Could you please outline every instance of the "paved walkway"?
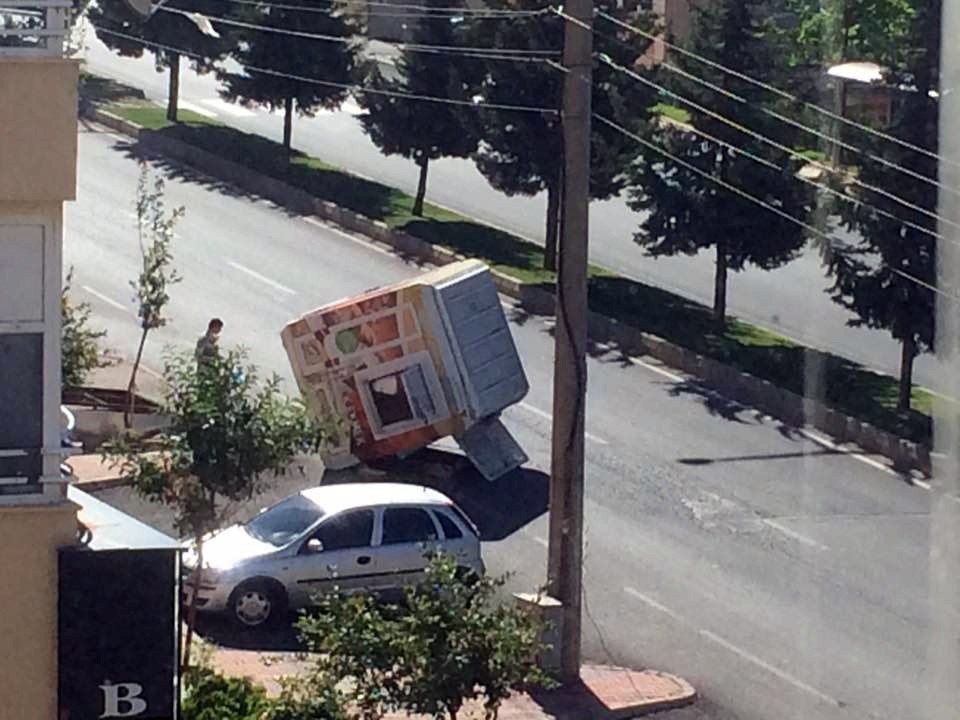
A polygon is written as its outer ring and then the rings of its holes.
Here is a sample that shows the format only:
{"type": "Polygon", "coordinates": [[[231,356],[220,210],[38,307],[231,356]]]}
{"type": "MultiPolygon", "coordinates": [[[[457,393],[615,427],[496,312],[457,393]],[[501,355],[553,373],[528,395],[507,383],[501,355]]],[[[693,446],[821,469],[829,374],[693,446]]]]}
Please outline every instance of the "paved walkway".
{"type": "MultiPolygon", "coordinates": [[[[695,690],[686,681],[671,675],[654,671],[639,671],[596,665],[584,665],[580,684],[532,694],[519,693],[505,701],[499,711],[499,720],[612,720],[631,717],[688,705],[696,700],[695,690]]],[[[278,678],[299,673],[302,664],[295,654],[218,649],[213,653],[213,663],[223,674],[248,677],[266,686],[271,695],[279,692],[278,678]]],[[[460,720],[481,720],[484,716],[481,703],[473,702],[465,706],[460,715],[460,720]]],[[[386,720],[414,720],[411,716],[404,714],[389,715],[386,720]]]]}

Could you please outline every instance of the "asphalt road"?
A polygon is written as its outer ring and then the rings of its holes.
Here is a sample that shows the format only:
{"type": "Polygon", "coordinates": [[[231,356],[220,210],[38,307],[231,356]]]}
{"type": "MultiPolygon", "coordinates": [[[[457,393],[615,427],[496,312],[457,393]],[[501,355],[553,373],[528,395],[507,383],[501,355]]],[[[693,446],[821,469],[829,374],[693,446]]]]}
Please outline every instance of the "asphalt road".
{"type": "MultiPolygon", "coordinates": [[[[830,286],[816,250],[812,248],[796,261],[772,272],[750,268],[730,276],[728,292],[729,312],[818,348],[838,353],[877,370],[897,374],[900,348],[885,332],[846,326],[852,315],[831,301],[825,290],[830,286]]],[[[594,203],[591,210],[591,258],[594,262],[644,282],[670,290],[708,305],[712,303],[714,254],[654,259],[646,257],[632,239],[640,217],[628,209],[621,198],[594,203]]],[[[294,146],[350,171],[414,192],[419,171],[411,161],[382,155],[363,132],[356,116],[360,109],[351,101],[339,112],[322,111],[314,117],[294,120],[294,146]]],[[[431,164],[427,199],[538,241],[542,241],[546,197],[506,196],[491,188],[470,160],[444,159],[431,164]]],[[[244,130],[280,140],[283,116],[255,108],[248,109],[224,102],[218,96],[216,79],[213,75],[198,76],[185,65],[182,70],[181,107],[199,112],[244,130]]],[[[137,60],[117,56],[98,41],[91,28],[87,33],[86,67],[94,73],[112,77],[143,89],[149,98],[165,102],[168,75],[156,71],[151,55],[137,60]]],[[[931,388],[941,387],[934,358],[925,355],[916,361],[915,381],[931,388]]]]}
{"type": "MultiPolygon", "coordinates": [[[[960,704],[960,689],[937,690],[931,672],[943,622],[957,615],[956,603],[928,596],[930,559],[949,550],[937,529],[960,522],[960,506],[921,487],[911,486],[875,462],[837,453],[772,420],[708,394],[667,369],[599,347],[589,362],[585,567],[585,649],[589,659],[668,670],[688,678],[703,694],[697,707],[664,717],[760,720],[910,718],[953,719],[960,704]],[[947,525],[932,524],[931,510],[939,510],[947,525]]],[[[173,288],[169,324],[149,337],[144,358],[149,369],[160,368],[163,347],[190,348],[212,314],[225,318],[224,344],[244,344],[261,368],[291,377],[277,333],[288,320],[316,305],[419,272],[418,268],[360,240],[176,168],[169,168],[168,203],[187,205],[173,249],[184,282],[173,288]]],[[[468,472],[444,484],[483,525],[485,557],[492,572],[514,572],[513,587],[529,589],[543,584],[547,533],[546,500],[550,429],[552,341],[549,322],[508,309],[532,388],[524,404],[510,409],[504,418],[532,458],[525,471],[489,486],[468,472]]],[[[128,281],[137,273],[138,254],[132,209],[138,167],[126,139],[87,127],[80,134],[78,200],[66,209],[64,263],[75,266],[76,297],[90,301],[112,347],[132,355],[137,336],[128,281]]],[[[170,517],[121,489],[100,496],[164,528],[170,517]]],[[[274,497],[316,479],[309,473],[277,481],[274,497]]]]}

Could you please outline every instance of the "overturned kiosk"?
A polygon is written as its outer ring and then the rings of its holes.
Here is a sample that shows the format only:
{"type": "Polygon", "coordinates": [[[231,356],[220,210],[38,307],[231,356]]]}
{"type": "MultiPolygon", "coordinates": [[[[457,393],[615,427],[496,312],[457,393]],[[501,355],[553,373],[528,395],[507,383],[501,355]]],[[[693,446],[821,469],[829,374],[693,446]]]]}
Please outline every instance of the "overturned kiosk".
{"type": "Polygon", "coordinates": [[[289,323],[280,334],[297,382],[312,412],[319,417],[338,419],[339,432],[323,458],[328,467],[339,468],[392,456],[405,456],[444,437],[452,436],[482,475],[492,481],[526,462],[527,456],[500,420],[500,412],[523,399],[529,386],[489,268],[479,261],[467,260],[425,272],[413,278],[322,306],[289,323]]]}

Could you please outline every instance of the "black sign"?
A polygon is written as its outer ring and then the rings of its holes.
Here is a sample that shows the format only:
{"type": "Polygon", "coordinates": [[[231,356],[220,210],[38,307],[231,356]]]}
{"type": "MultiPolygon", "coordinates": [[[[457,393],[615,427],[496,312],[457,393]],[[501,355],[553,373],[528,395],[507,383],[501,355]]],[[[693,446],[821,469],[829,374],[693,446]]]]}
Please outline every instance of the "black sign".
{"type": "Polygon", "coordinates": [[[135,718],[139,720],[177,720],[179,621],[177,615],[178,550],[96,550],[66,549],[59,554],[59,690],[60,720],[105,720],[109,718],[135,718]]]}

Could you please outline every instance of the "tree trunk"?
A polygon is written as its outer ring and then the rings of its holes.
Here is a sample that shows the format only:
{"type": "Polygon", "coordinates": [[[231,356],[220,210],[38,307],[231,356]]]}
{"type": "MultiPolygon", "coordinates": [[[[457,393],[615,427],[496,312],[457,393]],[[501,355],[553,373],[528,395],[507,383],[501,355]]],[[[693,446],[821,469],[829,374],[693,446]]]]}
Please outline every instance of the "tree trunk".
{"type": "Polygon", "coordinates": [[[427,183],[429,159],[424,156],[418,163],[420,170],[417,193],[415,199],[412,211],[413,215],[419,217],[423,216],[423,208],[427,183]]]}
{"type": "Polygon", "coordinates": [[[167,119],[171,122],[177,122],[178,116],[178,109],[180,78],[180,55],[176,53],[171,55],[169,69],[169,76],[168,99],[166,115],[167,119]]]}
{"type": "Polygon", "coordinates": [[[908,411],[911,407],[912,380],[913,374],[913,367],[916,354],[916,344],[915,339],[912,333],[908,333],[907,337],[902,342],[902,347],[899,386],[898,401],[898,410],[903,411],[908,411]]]}
{"type": "Polygon", "coordinates": [[[190,584],[192,588],[192,595],[187,614],[187,626],[184,641],[181,669],[186,669],[190,668],[192,641],[197,614],[197,595],[203,570],[203,546],[202,535],[195,539],[197,551],[197,566],[190,579],[190,584]]]}
{"type": "Polygon", "coordinates": [[[292,135],[293,97],[287,97],[284,101],[284,116],[283,139],[283,145],[288,155],[290,154],[291,150],[292,135]]]}
{"type": "Polygon", "coordinates": [[[716,263],[713,314],[714,321],[721,327],[725,325],[727,276],[728,270],[726,248],[726,241],[721,237],[716,244],[716,263]]]}
{"type": "Polygon", "coordinates": [[[544,270],[556,271],[560,229],[559,224],[562,188],[562,182],[548,185],[548,199],[546,219],[544,261],[544,270]]]}
{"type": "Polygon", "coordinates": [[[139,345],[134,364],[132,368],[130,380],[128,386],[128,406],[127,411],[124,415],[124,425],[127,430],[132,427],[132,416],[135,410],[136,392],[136,379],[148,331],[148,328],[143,328],[139,345]]]}

